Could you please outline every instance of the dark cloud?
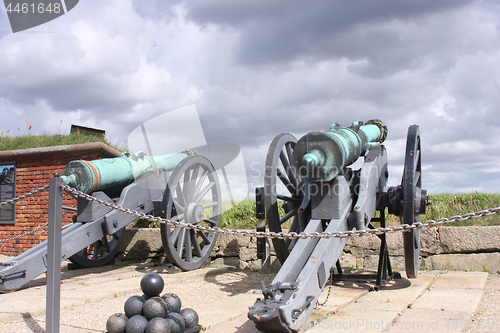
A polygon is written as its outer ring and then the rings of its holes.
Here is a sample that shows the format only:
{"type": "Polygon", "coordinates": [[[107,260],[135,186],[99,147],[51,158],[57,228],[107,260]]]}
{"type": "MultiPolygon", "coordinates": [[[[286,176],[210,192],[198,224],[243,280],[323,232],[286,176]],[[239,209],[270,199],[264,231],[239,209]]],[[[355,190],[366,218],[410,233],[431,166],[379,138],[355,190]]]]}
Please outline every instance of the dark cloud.
{"type": "Polygon", "coordinates": [[[299,59],[318,59],[347,57],[352,60],[368,59],[370,66],[360,66],[356,71],[368,76],[380,76],[392,68],[404,68],[418,65],[418,60],[407,53],[423,45],[410,46],[408,37],[398,23],[407,24],[411,22],[417,25],[426,17],[459,9],[472,1],[468,0],[450,1],[446,0],[436,1],[365,1],[322,0],[313,2],[293,1],[267,1],[247,2],[221,1],[208,2],[202,1],[190,2],[188,16],[195,22],[202,25],[213,25],[234,27],[240,31],[240,38],[234,50],[234,59],[239,65],[252,66],[275,65],[280,66],[287,62],[299,59]]]}

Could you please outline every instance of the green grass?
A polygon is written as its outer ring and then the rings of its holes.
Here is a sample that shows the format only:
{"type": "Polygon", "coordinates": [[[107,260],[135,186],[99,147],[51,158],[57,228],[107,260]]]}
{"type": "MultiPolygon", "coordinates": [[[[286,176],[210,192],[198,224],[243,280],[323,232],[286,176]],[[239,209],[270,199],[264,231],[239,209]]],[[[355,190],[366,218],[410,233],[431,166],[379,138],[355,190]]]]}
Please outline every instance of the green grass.
{"type": "Polygon", "coordinates": [[[94,142],[102,142],[117,149],[119,149],[116,146],[112,145],[105,139],[100,137],[80,134],[60,135],[62,134],[49,135],[45,134],[39,135],[29,135],[12,137],[10,136],[3,136],[3,132],[0,138],[0,151],[24,149],[33,148],[76,144],[94,142]]]}
{"type": "Polygon", "coordinates": [[[232,208],[225,210],[221,217],[221,228],[240,229],[255,229],[257,226],[256,209],[254,200],[243,200],[232,208]]]}
{"type": "MultiPolygon", "coordinates": [[[[472,193],[451,194],[449,193],[431,194],[430,197],[432,204],[427,207],[427,211],[421,220],[436,220],[443,217],[450,217],[456,215],[483,210],[489,208],[500,207],[500,193],[472,193]]],[[[452,225],[458,226],[479,225],[485,226],[490,225],[500,225],[500,216],[496,214],[491,216],[483,217],[477,219],[453,223],[452,225]]]]}
{"type": "MultiPolygon", "coordinates": [[[[436,220],[443,217],[449,217],[496,207],[500,206],[500,193],[472,193],[456,194],[442,193],[429,195],[432,204],[427,207],[427,213],[421,217],[422,222],[429,220],[436,220]]],[[[245,200],[232,207],[231,201],[223,202],[223,213],[221,219],[221,227],[232,229],[256,229],[258,220],[255,216],[255,200],[245,200]]],[[[496,214],[495,215],[476,219],[448,224],[451,226],[465,226],[476,225],[481,226],[496,225],[500,225],[500,216],[496,214]]],[[[400,221],[398,217],[386,213],[386,225],[400,225],[400,221]]],[[[135,226],[144,227],[159,227],[157,223],[144,220],[140,220],[135,226]]],[[[291,220],[283,225],[283,229],[289,227],[291,220]]],[[[284,215],[284,210],[280,207],[280,214],[284,215]]],[[[380,223],[374,222],[375,227],[380,223]]]]}

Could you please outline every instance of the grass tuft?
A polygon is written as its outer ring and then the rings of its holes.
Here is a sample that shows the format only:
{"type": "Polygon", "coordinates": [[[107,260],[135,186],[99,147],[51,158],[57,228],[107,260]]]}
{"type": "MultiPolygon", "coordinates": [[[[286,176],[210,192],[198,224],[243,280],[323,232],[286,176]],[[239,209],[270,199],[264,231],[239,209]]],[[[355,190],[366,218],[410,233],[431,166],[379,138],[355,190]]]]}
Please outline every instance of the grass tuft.
{"type": "Polygon", "coordinates": [[[121,150],[113,145],[104,138],[95,136],[80,134],[63,135],[59,134],[51,135],[43,134],[41,135],[29,135],[12,137],[8,136],[0,136],[0,151],[13,150],[53,146],[77,144],[95,142],[102,142],[116,149],[121,150]]]}

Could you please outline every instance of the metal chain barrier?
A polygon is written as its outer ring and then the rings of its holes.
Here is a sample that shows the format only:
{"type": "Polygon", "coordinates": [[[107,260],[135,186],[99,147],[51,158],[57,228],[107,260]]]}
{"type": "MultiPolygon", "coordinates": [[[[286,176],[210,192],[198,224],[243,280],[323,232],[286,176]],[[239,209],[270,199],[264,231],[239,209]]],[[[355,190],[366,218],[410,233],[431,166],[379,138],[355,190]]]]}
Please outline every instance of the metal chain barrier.
{"type": "Polygon", "coordinates": [[[38,188],[28,193],[12,199],[7,201],[3,202],[0,203],[0,206],[2,206],[17,202],[22,200],[33,196],[38,193],[45,191],[49,188],[49,185],[45,185],[45,186],[38,188]]]}
{"type": "Polygon", "coordinates": [[[404,224],[397,226],[391,226],[383,228],[379,228],[363,230],[354,230],[343,232],[328,232],[300,233],[292,232],[288,233],[284,232],[261,232],[253,230],[240,230],[205,226],[189,224],[161,218],[131,210],[96,198],[63,184],[61,187],[67,192],[115,210],[140,218],[155,222],[177,226],[198,231],[213,232],[220,234],[239,235],[246,236],[284,239],[288,238],[293,239],[299,239],[311,238],[315,239],[336,237],[337,238],[344,238],[353,235],[361,236],[371,234],[378,235],[400,231],[407,231],[429,227],[444,225],[451,223],[479,218],[480,217],[493,215],[500,212],[500,207],[492,208],[466,214],[453,216],[449,218],[441,218],[437,220],[428,220],[424,223],[420,222],[413,223],[412,225],[404,224]]]}
{"type": "MultiPolygon", "coordinates": [[[[14,203],[33,196],[38,193],[45,191],[49,188],[49,184],[44,186],[36,189],[28,193],[12,199],[8,201],[2,202],[1,201],[0,206],[2,206],[14,203]]],[[[49,224],[47,223],[46,223],[34,229],[23,234],[18,235],[10,238],[0,240],[0,243],[3,243],[19,239],[19,238],[33,234],[40,230],[44,228],[49,224]]]]}
{"type": "Polygon", "coordinates": [[[23,234],[18,235],[7,239],[2,239],[1,238],[0,243],[4,243],[10,241],[19,239],[19,238],[33,234],[49,225],[46,223],[30,231],[23,234]]]}

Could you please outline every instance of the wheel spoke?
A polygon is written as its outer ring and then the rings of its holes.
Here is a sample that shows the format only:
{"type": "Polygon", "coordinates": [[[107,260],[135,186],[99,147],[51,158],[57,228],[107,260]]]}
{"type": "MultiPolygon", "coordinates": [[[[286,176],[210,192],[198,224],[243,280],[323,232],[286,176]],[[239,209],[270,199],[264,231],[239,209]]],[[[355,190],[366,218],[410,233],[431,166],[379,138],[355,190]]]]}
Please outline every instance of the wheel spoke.
{"type": "Polygon", "coordinates": [[[280,200],[284,201],[289,202],[295,205],[295,204],[299,204],[298,205],[302,202],[300,199],[296,199],[288,196],[278,194],[277,197],[278,200],[280,200]]]}
{"type": "Polygon", "coordinates": [[[204,210],[210,208],[218,206],[219,202],[215,201],[205,204],[201,205],[204,210]]]}
{"type": "Polygon", "coordinates": [[[178,201],[174,199],[173,202],[175,209],[177,213],[184,213],[185,207],[185,205],[181,205],[178,201]]]}
{"type": "Polygon", "coordinates": [[[212,242],[203,231],[197,231],[197,234],[202,238],[205,243],[205,245],[210,245],[212,242]]]}
{"type": "Polygon", "coordinates": [[[108,240],[107,240],[106,236],[102,238],[102,242],[104,247],[105,253],[109,253],[111,252],[108,240]]]}
{"type": "MultiPolygon", "coordinates": [[[[283,184],[292,195],[296,195],[298,194],[296,189],[293,185],[289,180],[289,179],[285,177],[285,176],[279,168],[276,169],[276,174],[283,184]]],[[[276,191],[278,190],[276,189],[275,189],[276,191]]]]}
{"type": "Polygon", "coordinates": [[[198,237],[197,239],[196,234],[193,229],[192,231],[191,229],[191,236],[193,247],[194,252],[197,257],[202,257],[202,251],[199,243],[198,242],[198,237]]]}
{"type": "Polygon", "coordinates": [[[215,183],[211,182],[206,186],[198,193],[193,201],[196,203],[200,203],[199,202],[208,192],[208,191],[214,187],[215,183]]]}
{"type": "Polygon", "coordinates": [[[284,223],[293,216],[297,213],[298,209],[298,207],[294,207],[292,210],[287,213],[282,217],[280,219],[280,224],[282,224],[284,223]]]}
{"type": "Polygon", "coordinates": [[[185,228],[180,228],[180,227],[178,228],[182,230],[179,231],[179,237],[177,241],[177,251],[179,258],[180,258],[184,257],[182,255],[185,242],[185,228]]]}
{"type": "Polygon", "coordinates": [[[190,169],[186,170],[184,174],[184,198],[186,203],[192,201],[193,192],[192,189],[194,184],[193,183],[193,175],[194,171],[191,167],[190,169]]]}
{"type": "Polygon", "coordinates": [[[99,259],[98,258],[99,242],[99,241],[95,242],[94,241],[93,248],[93,257],[92,255],[93,260],[99,259]]]}
{"type": "Polygon", "coordinates": [[[207,218],[203,218],[202,221],[210,224],[211,227],[213,227],[217,225],[217,222],[214,221],[207,218]]]}
{"type": "Polygon", "coordinates": [[[174,202],[176,202],[180,205],[179,206],[184,208],[186,205],[186,200],[183,192],[184,192],[179,183],[175,188],[175,190],[174,190],[177,196],[177,200],[174,199],[174,202]]]}
{"type": "Polygon", "coordinates": [[[191,231],[194,231],[190,229],[185,229],[186,236],[185,239],[185,247],[186,261],[188,262],[192,262],[193,260],[192,254],[191,237],[191,231]]]}
{"type": "Polygon", "coordinates": [[[420,175],[421,175],[420,171],[416,171],[414,175],[414,183],[415,185],[420,184],[420,175]]]}
{"type": "MultiPolygon", "coordinates": [[[[196,186],[194,187],[194,191],[192,191],[196,194],[197,192],[198,194],[201,187],[207,178],[209,170],[204,170],[204,171],[200,177],[194,179],[200,179],[196,182],[196,186]]],[[[194,200],[195,202],[197,201],[195,200],[194,200]]]]}
{"type": "Polygon", "coordinates": [[[280,153],[280,159],[289,180],[295,189],[299,188],[299,184],[295,176],[294,171],[290,164],[290,158],[287,151],[286,155],[284,150],[283,149],[280,153]]]}
{"type": "Polygon", "coordinates": [[[173,232],[171,234],[170,238],[173,244],[175,244],[179,236],[180,232],[183,228],[181,227],[175,227],[173,232]]]}
{"type": "Polygon", "coordinates": [[[420,150],[418,149],[416,149],[414,155],[415,153],[414,158],[415,163],[414,166],[414,174],[418,169],[419,171],[420,162],[419,164],[420,160],[420,150]]]}

